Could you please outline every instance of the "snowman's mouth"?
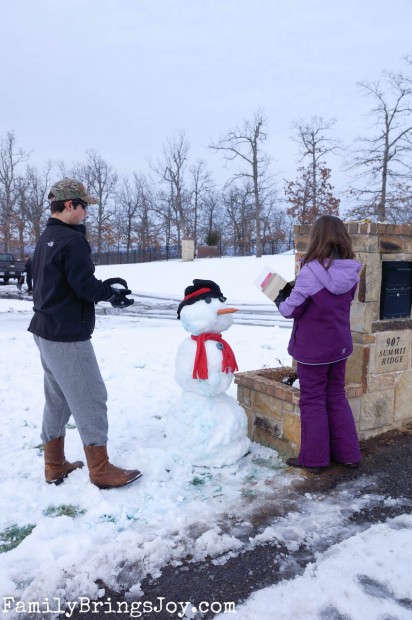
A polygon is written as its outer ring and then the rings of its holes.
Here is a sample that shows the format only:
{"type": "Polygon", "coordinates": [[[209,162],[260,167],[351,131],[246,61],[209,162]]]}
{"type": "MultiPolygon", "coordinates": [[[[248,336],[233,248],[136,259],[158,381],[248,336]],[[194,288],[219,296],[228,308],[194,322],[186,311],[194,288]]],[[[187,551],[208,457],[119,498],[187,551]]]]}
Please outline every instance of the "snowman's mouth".
{"type": "Polygon", "coordinates": [[[226,307],[228,308],[222,308],[218,310],[217,309],[217,314],[220,315],[228,314],[233,313],[238,311],[238,309],[236,308],[226,307]]]}

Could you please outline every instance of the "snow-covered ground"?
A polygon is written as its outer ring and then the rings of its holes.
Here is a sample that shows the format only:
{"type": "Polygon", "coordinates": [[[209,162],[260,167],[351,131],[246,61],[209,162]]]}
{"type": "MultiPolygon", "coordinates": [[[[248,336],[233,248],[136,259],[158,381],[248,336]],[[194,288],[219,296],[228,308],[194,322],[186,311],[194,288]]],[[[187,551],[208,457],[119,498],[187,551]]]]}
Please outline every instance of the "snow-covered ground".
{"type": "MultiPolygon", "coordinates": [[[[234,466],[206,469],[175,461],[168,451],[164,433],[170,404],[177,400],[181,392],[174,380],[175,356],[179,343],[187,336],[179,321],[118,314],[98,315],[93,343],[109,395],[109,453],[113,463],[130,468],[137,466],[145,474],[141,480],[125,488],[103,492],[90,484],[86,468],[72,473],[60,487],[44,484],[40,432],[43,402],[42,371],[32,336],[26,331],[32,312],[31,300],[0,299],[0,391],[1,425],[0,494],[2,508],[0,518],[0,593],[0,604],[5,618],[23,618],[24,605],[34,601],[44,604],[47,597],[54,606],[83,597],[106,597],[95,581],[100,580],[115,588],[120,585],[134,597],[139,596],[141,579],[149,573],[155,577],[168,562],[177,563],[183,559],[224,558],[270,540],[277,540],[293,550],[305,541],[317,542],[342,531],[351,512],[380,499],[363,494],[360,485],[346,488],[344,500],[338,495],[301,497],[301,510],[277,519],[259,531],[251,527],[252,512],[279,499],[302,474],[285,468],[277,453],[253,443],[251,452],[234,466]],[[11,549],[13,539],[29,532],[19,545],[11,549]]],[[[254,594],[232,617],[257,620],[350,618],[354,620],[411,619],[412,612],[403,601],[411,596],[410,550],[412,546],[412,518],[406,515],[363,532],[354,530],[348,539],[320,554],[300,577],[254,594]]],[[[230,303],[271,304],[253,283],[267,264],[287,279],[293,278],[294,258],[291,254],[261,258],[205,259],[187,263],[176,261],[96,268],[97,277],[123,276],[133,292],[170,297],[178,305],[185,289],[195,277],[216,280],[230,303]]],[[[291,364],[286,348],[290,333],[288,328],[239,325],[235,324],[223,335],[235,352],[240,371],[291,364]]],[[[82,444],[73,423],[67,428],[66,451],[68,459],[82,459],[82,444]]],[[[232,384],[227,393],[235,398],[237,388],[232,384]]]]}

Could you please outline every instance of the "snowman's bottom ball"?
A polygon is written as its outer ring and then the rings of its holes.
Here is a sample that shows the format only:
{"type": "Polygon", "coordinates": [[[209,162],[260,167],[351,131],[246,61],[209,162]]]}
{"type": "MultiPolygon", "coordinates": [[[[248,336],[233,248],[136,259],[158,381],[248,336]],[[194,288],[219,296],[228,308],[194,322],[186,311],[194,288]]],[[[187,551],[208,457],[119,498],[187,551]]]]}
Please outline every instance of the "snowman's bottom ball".
{"type": "Polygon", "coordinates": [[[181,397],[169,410],[166,427],[168,450],[179,460],[194,465],[212,467],[220,467],[233,464],[248,452],[250,446],[250,442],[247,436],[247,418],[245,412],[235,399],[224,393],[212,398],[194,393],[184,392],[181,397]]]}

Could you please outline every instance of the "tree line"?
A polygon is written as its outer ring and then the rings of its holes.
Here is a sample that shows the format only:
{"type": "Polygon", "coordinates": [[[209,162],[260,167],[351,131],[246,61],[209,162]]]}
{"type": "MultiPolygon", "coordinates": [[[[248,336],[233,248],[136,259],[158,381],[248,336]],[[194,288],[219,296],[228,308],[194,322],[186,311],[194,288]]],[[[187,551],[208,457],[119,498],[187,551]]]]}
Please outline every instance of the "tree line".
{"type": "MultiPolygon", "coordinates": [[[[85,160],[69,167],[63,162],[48,162],[40,169],[30,165],[30,154],[19,146],[13,130],[0,138],[0,227],[3,250],[23,254],[27,248],[34,247],[49,216],[48,192],[53,181],[65,175],[84,181],[91,194],[97,197],[99,203],[89,211],[87,218],[88,237],[94,251],[98,253],[109,250],[144,251],[164,245],[180,245],[184,238],[194,239],[195,246],[229,244],[234,254],[262,254],[265,242],[290,240],[294,223],[309,223],[322,214],[339,215],[348,219],[365,219],[411,224],[412,206],[412,81],[410,73],[385,72],[379,81],[358,83],[361,92],[370,99],[369,128],[348,147],[335,135],[336,120],[315,116],[307,121],[299,120],[293,125],[299,160],[295,178],[278,182],[270,155],[265,148],[268,126],[264,112],[258,109],[252,118],[233,128],[208,146],[236,169],[223,185],[219,187],[204,160],[190,160],[190,140],[183,131],[166,141],[158,160],[150,164],[148,172],[138,171],[122,176],[94,150],[87,151],[85,160]],[[339,157],[350,180],[342,193],[349,207],[344,214],[331,181],[331,168],[328,162],[332,154],[339,157]]],[[[407,69],[411,68],[412,60],[406,57],[407,69]]]]}

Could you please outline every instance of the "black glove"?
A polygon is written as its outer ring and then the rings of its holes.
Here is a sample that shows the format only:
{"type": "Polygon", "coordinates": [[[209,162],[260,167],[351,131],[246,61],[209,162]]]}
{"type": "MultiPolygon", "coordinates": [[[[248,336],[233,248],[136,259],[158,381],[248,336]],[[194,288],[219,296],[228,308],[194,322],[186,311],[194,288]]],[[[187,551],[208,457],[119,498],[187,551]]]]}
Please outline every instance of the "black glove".
{"type": "Polygon", "coordinates": [[[293,289],[295,282],[293,281],[288,283],[287,283],[283,289],[281,289],[278,295],[274,301],[274,302],[279,310],[279,307],[280,303],[284,302],[290,295],[293,289]]]}
{"type": "Polygon", "coordinates": [[[110,278],[103,281],[103,284],[111,285],[115,284],[119,284],[123,286],[126,290],[128,287],[127,283],[124,279],[115,277],[116,278],[110,278]]]}
{"type": "Polygon", "coordinates": [[[287,297],[286,296],[283,290],[283,288],[279,293],[277,297],[275,298],[274,302],[276,305],[279,310],[279,308],[280,304],[285,301],[287,297]]]}
{"type": "Polygon", "coordinates": [[[125,296],[131,293],[131,289],[118,289],[114,287],[111,287],[112,292],[112,296],[108,300],[114,308],[124,308],[129,306],[134,303],[134,299],[130,299],[125,296]]]}

